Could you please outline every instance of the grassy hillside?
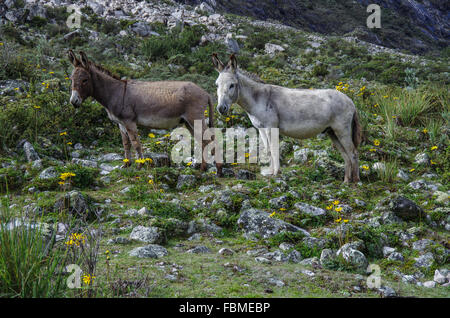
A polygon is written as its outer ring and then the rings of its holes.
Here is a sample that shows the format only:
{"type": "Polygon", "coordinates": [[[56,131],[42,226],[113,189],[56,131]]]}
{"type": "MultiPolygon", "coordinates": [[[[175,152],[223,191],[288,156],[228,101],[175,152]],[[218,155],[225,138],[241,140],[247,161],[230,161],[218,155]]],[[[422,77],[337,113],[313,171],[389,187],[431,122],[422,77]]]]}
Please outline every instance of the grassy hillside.
{"type": "MultiPolygon", "coordinates": [[[[282,175],[272,178],[261,177],[257,164],[227,165],[229,177],[217,179],[212,166],[206,174],[198,170],[195,163],[166,167],[153,153],[167,154],[174,143],[167,138],[167,131],[139,129],[144,149],[153,160],[142,169],[120,169],[122,150],[119,131],[96,101],[89,99],[77,110],[69,104],[71,66],[65,54],[68,48],[85,51],[90,58],[122,77],[144,80],[188,80],[199,84],[214,96],[216,74],[211,61],[211,54],[216,51],[224,61],[228,56],[226,44],[201,39],[211,31],[203,24],[170,29],[162,23],[152,23],[151,28],[161,36],[139,37],[129,29],[137,21],[116,19],[106,20],[85,9],[82,28],[70,37],[65,22],[68,15],[65,8],[48,9],[48,14],[56,23],[37,18],[23,25],[5,24],[0,27],[0,159],[1,224],[0,249],[1,296],[152,297],[380,297],[381,290],[367,288],[365,271],[341,256],[322,263],[323,250],[336,251],[346,243],[364,242],[358,248],[369,262],[381,266],[382,285],[392,287],[398,296],[449,297],[448,286],[424,287],[422,283],[434,280],[435,270],[448,269],[450,213],[449,202],[450,155],[449,130],[448,57],[421,57],[389,51],[374,53],[372,46],[350,42],[339,36],[321,36],[293,29],[268,28],[255,24],[254,20],[231,14],[224,16],[235,25],[233,31],[241,47],[238,57],[240,67],[259,76],[264,82],[295,88],[334,88],[350,96],[357,107],[363,128],[363,141],[359,149],[361,184],[343,185],[343,160],[328,138],[322,137],[300,141],[281,137],[282,175]],[[287,222],[311,232],[312,240],[296,233],[280,233],[270,238],[247,239],[236,222],[249,206],[270,213],[270,218],[287,222]],[[161,258],[139,258],[128,253],[147,243],[129,237],[138,225],[157,228],[158,241],[169,253],[161,258]],[[86,277],[82,289],[68,290],[63,283],[50,279],[62,271],[59,264],[79,264],[86,275],[95,275],[94,284],[86,277]],[[36,232],[41,239],[48,230],[50,246],[29,236],[21,241],[23,226],[10,237],[5,226],[19,216],[26,216],[27,222],[37,221],[44,229],[36,232]],[[423,212],[419,218],[400,219],[389,205],[398,196],[409,198],[423,212]],[[299,253],[303,262],[280,261],[266,253],[294,253],[299,253]],[[39,264],[38,271],[11,257],[18,250],[31,258],[29,264],[39,264]],[[41,160],[26,160],[25,140],[33,146],[41,160]],[[298,203],[323,209],[323,216],[310,216],[298,203]],[[265,43],[280,44],[285,50],[272,55],[265,52],[265,43]],[[397,249],[403,259],[382,255],[385,246],[397,249]],[[433,258],[429,264],[417,263],[420,257],[433,258]],[[200,246],[204,253],[186,252],[200,246]],[[105,154],[118,154],[107,160],[105,154]],[[232,249],[231,255],[219,250],[232,249]],[[33,253],[25,254],[30,245],[33,253]]],[[[225,118],[215,113],[217,127],[252,127],[248,117],[239,106],[234,105],[230,116],[225,118]]]]}

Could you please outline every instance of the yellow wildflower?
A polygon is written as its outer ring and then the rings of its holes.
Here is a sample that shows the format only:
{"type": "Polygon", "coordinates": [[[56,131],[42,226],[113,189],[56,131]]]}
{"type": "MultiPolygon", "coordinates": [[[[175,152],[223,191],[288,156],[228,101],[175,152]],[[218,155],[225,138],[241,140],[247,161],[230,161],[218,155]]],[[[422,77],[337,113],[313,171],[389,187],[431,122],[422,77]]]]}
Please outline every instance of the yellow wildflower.
{"type": "Polygon", "coordinates": [[[276,212],[274,212],[270,214],[269,217],[271,217],[271,218],[275,216],[276,212]]]}
{"type": "Polygon", "coordinates": [[[344,223],[348,223],[350,221],[348,219],[344,219],[343,221],[344,223]]]}
{"type": "Polygon", "coordinates": [[[336,223],[340,223],[342,219],[343,218],[339,218],[335,220],[336,223]]]}
{"type": "Polygon", "coordinates": [[[333,203],[333,205],[337,205],[341,202],[338,200],[334,200],[333,203]]]}
{"type": "Polygon", "coordinates": [[[338,207],[334,209],[338,212],[341,212],[342,211],[342,207],[338,207]]]}
{"type": "Polygon", "coordinates": [[[128,163],[129,161],[129,159],[123,159],[124,164],[125,163],[128,163]]]}
{"type": "Polygon", "coordinates": [[[412,172],[416,170],[413,168],[409,170],[411,171],[409,172],[412,172]]]}
{"type": "Polygon", "coordinates": [[[380,141],[377,139],[374,140],[374,145],[377,146],[381,145],[380,144],[380,141]]]}
{"type": "Polygon", "coordinates": [[[154,184],[154,183],[153,179],[151,179],[147,182],[150,184],[154,184]]]}
{"type": "Polygon", "coordinates": [[[431,149],[433,151],[438,149],[438,147],[436,146],[432,146],[431,149]]]}
{"type": "Polygon", "coordinates": [[[365,165],[363,165],[362,168],[367,171],[368,169],[369,171],[369,166],[365,165]]]}
{"type": "Polygon", "coordinates": [[[282,211],[286,211],[286,208],[281,208],[278,210],[282,211]]]}
{"type": "Polygon", "coordinates": [[[149,133],[148,137],[149,136],[151,138],[155,138],[155,135],[153,133],[149,133]]]}
{"type": "Polygon", "coordinates": [[[328,206],[326,208],[327,210],[331,210],[333,207],[333,205],[328,206]]]}
{"type": "Polygon", "coordinates": [[[83,281],[86,285],[90,285],[92,284],[94,279],[95,279],[95,276],[93,276],[89,274],[83,276],[83,281]]]}
{"type": "Polygon", "coordinates": [[[192,161],[189,162],[185,165],[190,166],[192,165],[192,161]]]}
{"type": "Polygon", "coordinates": [[[66,136],[67,134],[67,132],[64,132],[60,133],[60,136],[66,136]]]}
{"type": "Polygon", "coordinates": [[[421,131],[425,134],[429,133],[428,132],[428,130],[426,128],[421,131]]]}

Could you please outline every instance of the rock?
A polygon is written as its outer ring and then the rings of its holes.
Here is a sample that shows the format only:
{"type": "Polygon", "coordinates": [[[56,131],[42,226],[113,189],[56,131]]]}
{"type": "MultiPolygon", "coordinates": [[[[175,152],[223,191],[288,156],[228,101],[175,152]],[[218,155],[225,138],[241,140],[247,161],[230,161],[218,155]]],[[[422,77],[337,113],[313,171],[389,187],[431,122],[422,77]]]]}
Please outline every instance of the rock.
{"type": "Polygon", "coordinates": [[[271,264],[271,261],[268,259],[264,257],[256,257],[255,260],[256,261],[263,264],[271,264]]]}
{"type": "Polygon", "coordinates": [[[188,240],[189,241],[197,241],[201,239],[202,237],[203,236],[199,233],[195,233],[189,237],[188,240]]]}
{"type": "Polygon", "coordinates": [[[233,35],[230,33],[229,32],[226,36],[225,41],[226,46],[227,46],[229,54],[230,53],[237,53],[241,50],[240,49],[238,42],[234,39],[233,40],[233,35]]]}
{"type": "Polygon", "coordinates": [[[166,240],[162,232],[159,228],[155,227],[147,227],[141,226],[139,225],[133,229],[130,235],[130,239],[148,243],[153,243],[157,244],[162,243],[166,240]]]}
{"type": "Polygon", "coordinates": [[[72,161],[74,164],[89,168],[97,168],[98,165],[96,161],[80,159],[76,158],[73,158],[72,161]]]}
{"type": "Polygon", "coordinates": [[[210,220],[206,219],[199,219],[201,220],[196,220],[190,221],[188,225],[187,234],[193,234],[191,233],[201,232],[214,233],[216,234],[221,232],[222,228],[211,222],[210,220]]]}
{"type": "Polygon", "coordinates": [[[300,252],[296,250],[292,250],[287,256],[287,260],[290,262],[294,263],[298,263],[302,260],[302,256],[300,252]]]}
{"type": "Polygon", "coordinates": [[[325,267],[328,265],[332,264],[336,257],[336,254],[330,249],[323,249],[321,253],[320,260],[320,264],[325,267]]]}
{"type": "Polygon", "coordinates": [[[395,291],[395,290],[390,287],[386,286],[383,286],[381,287],[377,290],[381,293],[382,297],[387,298],[396,297],[397,295],[395,291]]]}
{"type": "Polygon", "coordinates": [[[450,198],[450,193],[441,191],[436,191],[433,193],[433,197],[435,197],[435,201],[438,203],[440,203],[444,204],[448,202],[450,198]]]}
{"type": "Polygon", "coordinates": [[[123,160],[123,156],[116,153],[109,153],[104,155],[103,155],[98,158],[98,161],[103,162],[120,161],[118,160],[122,161],[123,160]]]}
{"type": "Polygon", "coordinates": [[[237,172],[237,179],[246,180],[252,180],[256,179],[256,175],[253,173],[247,170],[242,169],[237,172]]]}
{"type": "Polygon", "coordinates": [[[58,173],[57,173],[55,168],[53,167],[49,167],[42,171],[39,175],[39,179],[48,180],[48,179],[52,179],[58,177],[58,173]]]}
{"type": "Polygon", "coordinates": [[[294,245],[289,243],[284,242],[280,244],[279,247],[282,251],[288,251],[294,249],[294,245]]]}
{"type": "Polygon", "coordinates": [[[294,163],[304,164],[305,163],[308,161],[308,154],[311,153],[311,150],[307,148],[304,148],[294,151],[294,163]]]}
{"type": "Polygon", "coordinates": [[[109,239],[107,242],[107,244],[128,244],[132,241],[128,239],[123,237],[117,237],[115,238],[109,239]]]}
{"type": "Polygon", "coordinates": [[[196,182],[196,179],[194,175],[181,175],[178,177],[178,181],[176,187],[179,190],[184,189],[182,188],[189,187],[187,188],[194,186],[196,182]]]}
{"type": "Polygon", "coordinates": [[[426,281],[428,282],[424,282],[423,285],[424,287],[429,288],[435,288],[436,286],[436,282],[432,281],[426,281]]]}
{"type": "Polygon", "coordinates": [[[423,179],[418,179],[420,180],[413,181],[408,184],[408,186],[416,190],[422,189],[434,191],[437,191],[440,185],[441,184],[436,184],[425,180],[423,179]]]}
{"type": "Polygon", "coordinates": [[[316,257],[311,257],[313,258],[308,258],[303,260],[299,262],[300,265],[316,267],[320,266],[320,262],[318,258],[316,257]]]}
{"type": "Polygon", "coordinates": [[[187,253],[202,254],[205,253],[211,253],[211,250],[205,246],[197,246],[193,248],[185,252],[187,253]]]}
{"type": "Polygon", "coordinates": [[[101,4],[96,1],[90,0],[87,1],[87,6],[88,6],[92,9],[94,13],[100,16],[102,15],[105,9],[105,7],[101,4]]]}
{"type": "MultiPolygon", "coordinates": [[[[14,96],[18,92],[24,93],[24,92],[28,91],[30,87],[30,83],[27,82],[22,80],[0,80],[0,96],[6,95],[9,96],[14,96]]],[[[19,143],[22,147],[24,145],[20,143],[19,143]]],[[[22,140],[25,141],[27,140],[22,140]]]]}
{"type": "Polygon", "coordinates": [[[391,224],[401,223],[403,221],[398,217],[397,217],[395,213],[390,211],[386,212],[384,212],[381,217],[382,224],[386,225],[391,224]]]}
{"type": "Polygon", "coordinates": [[[269,284],[279,287],[281,287],[285,286],[285,283],[282,281],[278,279],[274,278],[269,278],[268,281],[269,284]]]}
{"type": "Polygon", "coordinates": [[[130,26],[130,29],[136,34],[142,37],[146,37],[150,35],[151,35],[152,30],[150,26],[144,22],[140,21],[137,22],[130,26]]]}
{"type": "Polygon", "coordinates": [[[396,251],[396,248],[388,247],[389,246],[384,246],[383,249],[383,255],[385,258],[389,256],[391,254],[396,251]]]}
{"type": "Polygon", "coordinates": [[[420,153],[415,156],[415,163],[419,164],[420,165],[428,165],[430,161],[430,159],[427,153],[420,153]]]}
{"type": "Polygon", "coordinates": [[[299,202],[297,203],[295,203],[294,207],[302,213],[310,216],[316,216],[314,217],[324,216],[326,215],[326,211],[324,209],[313,206],[305,203],[299,202]]]}
{"type": "Polygon", "coordinates": [[[225,248],[221,248],[218,252],[218,254],[226,256],[230,256],[234,254],[234,253],[231,249],[225,248]]]}
{"type": "Polygon", "coordinates": [[[273,236],[284,231],[289,232],[300,232],[307,236],[311,235],[305,230],[276,218],[271,218],[269,213],[259,210],[251,208],[242,212],[237,222],[237,225],[244,230],[246,237],[252,237],[256,235],[264,238],[268,238],[273,236]]]}
{"type": "Polygon", "coordinates": [[[95,218],[100,216],[99,210],[98,212],[91,203],[92,199],[88,196],[78,191],[74,190],[66,194],[56,201],[54,205],[54,210],[59,213],[63,213],[72,215],[83,220],[91,220],[95,218]]]}
{"type": "Polygon", "coordinates": [[[201,6],[196,7],[196,11],[201,11],[210,13],[214,13],[214,9],[208,4],[204,2],[203,2],[199,5],[201,6]]]}
{"type": "Polygon", "coordinates": [[[415,258],[416,263],[415,261],[414,266],[415,266],[419,268],[423,268],[428,269],[432,266],[434,262],[434,258],[432,253],[430,252],[427,253],[417,258],[415,258]]]}
{"type": "Polygon", "coordinates": [[[288,260],[287,256],[281,251],[277,250],[275,251],[266,253],[261,256],[270,260],[274,260],[280,262],[287,262],[288,260]]]}
{"type": "Polygon", "coordinates": [[[283,208],[285,209],[289,207],[289,199],[286,195],[269,200],[269,205],[271,208],[279,210],[279,209],[283,208]]]}
{"type": "Polygon", "coordinates": [[[401,253],[395,252],[392,253],[388,256],[388,260],[391,260],[403,262],[404,261],[404,257],[401,253]]]}
{"type": "Polygon", "coordinates": [[[435,244],[436,244],[435,242],[429,239],[423,239],[421,240],[420,240],[413,242],[412,247],[415,250],[421,251],[421,252],[428,248],[430,245],[435,244]]]}
{"type": "Polygon", "coordinates": [[[141,208],[141,209],[137,211],[138,215],[143,216],[150,214],[150,211],[145,207],[141,208]]]}
{"type": "Polygon", "coordinates": [[[139,216],[138,210],[134,209],[130,209],[124,212],[125,215],[134,217],[139,216]]]}
{"type": "Polygon", "coordinates": [[[336,256],[342,256],[343,259],[352,265],[358,268],[359,269],[366,269],[368,265],[368,262],[364,254],[355,248],[358,247],[353,243],[348,243],[344,245],[336,252],[336,256]]]}
{"type": "Polygon", "coordinates": [[[37,160],[41,160],[39,156],[30,142],[26,141],[25,142],[23,145],[23,148],[28,162],[32,162],[37,160]]]}
{"type": "Polygon", "coordinates": [[[409,221],[421,221],[424,217],[424,213],[422,209],[416,204],[412,201],[404,197],[400,196],[395,198],[390,202],[389,207],[395,214],[397,216],[404,220],[409,221]]]}
{"type": "Polygon", "coordinates": [[[313,249],[322,250],[325,246],[327,242],[325,239],[317,238],[313,237],[309,236],[311,237],[306,237],[302,239],[303,244],[311,249],[313,249]]]}
{"type": "Polygon", "coordinates": [[[270,54],[268,55],[273,55],[279,52],[282,52],[286,50],[281,46],[276,44],[268,43],[266,43],[265,46],[265,53],[270,54]]]}
{"type": "Polygon", "coordinates": [[[43,165],[42,164],[42,160],[37,160],[33,161],[31,166],[32,168],[33,169],[38,170],[42,169],[43,165]]]}
{"type": "Polygon", "coordinates": [[[73,31],[68,33],[63,36],[64,40],[68,42],[77,37],[81,37],[82,35],[82,33],[80,29],[77,29],[73,31]]]}
{"type": "Polygon", "coordinates": [[[168,255],[168,251],[163,247],[159,245],[154,244],[150,244],[143,247],[138,247],[130,251],[129,255],[141,258],[160,258],[168,255]]]}
{"type": "Polygon", "coordinates": [[[441,270],[436,269],[435,271],[433,280],[437,283],[442,285],[450,281],[450,271],[446,269],[439,269],[441,270]]]}
{"type": "Polygon", "coordinates": [[[410,178],[408,174],[404,171],[400,169],[399,170],[396,176],[401,180],[405,182],[409,181],[410,178]]]}

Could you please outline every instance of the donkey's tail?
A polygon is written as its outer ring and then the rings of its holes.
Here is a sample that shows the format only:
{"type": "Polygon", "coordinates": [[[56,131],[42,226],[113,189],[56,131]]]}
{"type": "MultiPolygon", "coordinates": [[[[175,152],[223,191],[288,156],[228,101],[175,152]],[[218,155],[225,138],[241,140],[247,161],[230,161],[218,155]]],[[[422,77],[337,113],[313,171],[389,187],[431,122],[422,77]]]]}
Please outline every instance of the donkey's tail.
{"type": "Polygon", "coordinates": [[[208,114],[209,112],[209,127],[212,128],[214,124],[214,113],[213,104],[211,98],[211,96],[208,96],[208,101],[209,109],[208,114]]]}
{"type": "Polygon", "coordinates": [[[355,110],[355,112],[353,116],[352,125],[352,138],[355,148],[359,148],[358,147],[361,142],[362,136],[361,127],[358,116],[357,110],[355,110]]]}

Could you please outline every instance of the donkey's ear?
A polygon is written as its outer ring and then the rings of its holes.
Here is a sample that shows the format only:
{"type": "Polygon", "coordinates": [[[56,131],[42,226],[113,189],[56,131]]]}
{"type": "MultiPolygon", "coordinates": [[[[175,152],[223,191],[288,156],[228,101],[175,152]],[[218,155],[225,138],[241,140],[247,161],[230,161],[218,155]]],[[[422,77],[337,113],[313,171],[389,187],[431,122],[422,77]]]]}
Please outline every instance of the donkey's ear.
{"type": "Polygon", "coordinates": [[[81,61],[82,66],[87,69],[89,68],[89,61],[86,54],[82,51],[80,51],[81,61]]]}
{"type": "Polygon", "coordinates": [[[78,67],[76,66],[80,65],[80,62],[71,49],[69,49],[68,52],[68,56],[69,60],[73,66],[78,67]]]}
{"type": "Polygon", "coordinates": [[[214,66],[218,72],[222,72],[225,66],[224,65],[220,60],[218,57],[217,53],[213,53],[212,55],[212,59],[214,66]]]}
{"type": "Polygon", "coordinates": [[[235,54],[231,54],[229,62],[227,66],[228,67],[234,72],[237,70],[238,65],[237,60],[235,56],[235,54]]]}

